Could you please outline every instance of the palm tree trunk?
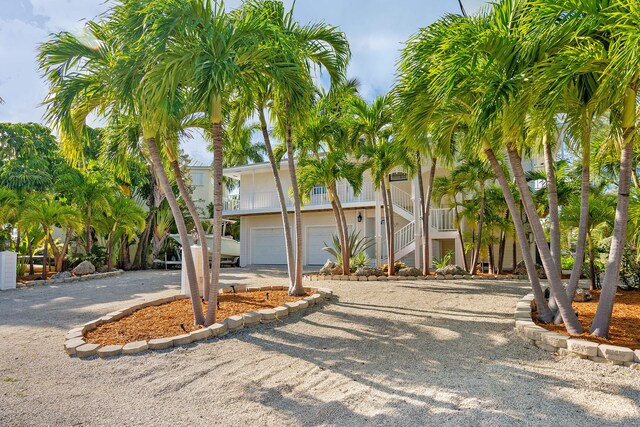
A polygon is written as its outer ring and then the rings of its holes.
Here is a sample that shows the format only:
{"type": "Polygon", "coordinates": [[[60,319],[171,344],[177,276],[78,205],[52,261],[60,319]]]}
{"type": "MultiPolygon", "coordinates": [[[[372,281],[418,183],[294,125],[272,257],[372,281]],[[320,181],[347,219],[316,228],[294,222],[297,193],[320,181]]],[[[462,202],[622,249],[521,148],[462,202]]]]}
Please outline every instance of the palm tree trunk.
{"type": "Polygon", "coordinates": [[[43,227],[45,233],[44,246],[43,254],[42,271],[41,277],[44,281],[45,280],[47,279],[48,267],[48,241],[50,237],[50,233],[49,232],[48,227],[44,226],[43,227]]]}
{"type": "Polygon", "coordinates": [[[92,210],[90,205],[88,205],[87,210],[87,222],[85,230],[85,249],[86,255],[89,255],[91,251],[92,242],[91,233],[91,212],[92,210]]]}
{"type": "Polygon", "coordinates": [[[294,286],[289,289],[289,295],[304,295],[304,290],[302,282],[303,256],[303,237],[302,228],[301,205],[297,180],[297,174],[296,174],[291,125],[288,122],[285,126],[285,134],[287,153],[287,158],[291,180],[294,208],[294,214],[296,237],[295,268],[295,277],[294,286]]]}
{"type": "Polygon", "coordinates": [[[282,187],[277,164],[273,152],[268,132],[264,109],[258,109],[261,129],[267,154],[272,171],[278,196],[282,218],[285,240],[285,244],[289,281],[289,289],[294,288],[295,278],[295,264],[292,238],[285,196],[282,187]]]}
{"type": "Polygon", "coordinates": [[[454,202],[454,212],[456,220],[456,226],[461,249],[463,265],[465,271],[468,271],[468,264],[466,258],[465,244],[463,235],[461,227],[461,223],[460,216],[456,200],[454,202]]]}
{"type": "Polygon", "coordinates": [[[205,325],[208,326],[216,322],[221,256],[222,228],[223,188],[223,152],[222,137],[223,131],[221,121],[214,121],[212,128],[213,151],[214,193],[213,238],[213,242],[211,268],[210,288],[207,301],[208,301],[207,311],[205,325]]]}
{"type": "Polygon", "coordinates": [[[389,232],[387,241],[388,245],[389,259],[389,275],[391,276],[395,275],[395,229],[394,220],[393,203],[389,175],[386,175],[384,179],[385,181],[385,189],[387,197],[388,203],[388,207],[387,211],[388,219],[387,218],[388,228],[389,232]]]}
{"type": "Polygon", "coordinates": [[[184,201],[189,212],[193,220],[199,236],[202,255],[202,265],[201,267],[203,275],[203,298],[208,301],[209,298],[210,284],[209,252],[207,247],[206,234],[192,198],[184,182],[178,161],[175,159],[171,159],[171,164],[176,182],[181,196],[184,201]]]}
{"type": "Polygon", "coordinates": [[[58,257],[56,259],[56,272],[62,271],[64,259],[67,253],[72,234],[72,229],[68,226],[65,235],[65,240],[64,240],[62,248],[60,249],[58,257]]]}
{"type": "Polygon", "coordinates": [[[429,219],[431,202],[435,177],[437,162],[437,158],[433,157],[429,174],[429,182],[426,197],[425,195],[426,202],[423,206],[423,218],[422,222],[423,230],[423,274],[427,276],[430,272],[431,256],[429,249],[430,228],[429,223],[429,219]]]}
{"type": "Polygon", "coordinates": [[[552,149],[547,135],[545,135],[543,140],[544,160],[544,165],[547,178],[547,187],[549,208],[550,234],[550,249],[551,255],[556,265],[559,274],[561,274],[561,260],[560,237],[559,208],[557,186],[552,149]]]}
{"type": "MultiPolygon", "coordinates": [[[[428,245],[428,241],[425,237],[426,229],[428,225],[428,219],[424,216],[426,204],[424,189],[424,184],[422,174],[421,157],[419,151],[416,154],[416,162],[418,174],[417,175],[418,187],[418,191],[420,202],[420,213],[419,215],[420,219],[421,235],[422,263],[423,275],[424,273],[424,268],[425,264],[424,253],[425,245],[429,246],[428,245]]],[[[416,247],[417,249],[418,242],[415,242],[416,247]]],[[[416,222],[416,228],[418,225],[416,220],[416,222]]],[[[420,266],[416,266],[416,268],[420,268],[420,266]]]]}
{"type": "MultiPolygon", "coordinates": [[[[504,230],[502,230],[500,235],[500,239],[498,251],[498,257],[497,274],[503,274],[504,260],[505,251],[506,243],[506,234],[504,230]]],[[[507,214],[507,220],[508,218],[508,212],[507,214]]]]}
{"type": "Polygon", "coordinates": [[[596,290],[597,286],[596,285],[596,279],[595,274],[596,276],[595,263],[595,256],[593,242],[591,234],[589,232],[587,237],[588,243],[589,258],[590,278],[590,290],[596,290]]]}
{"type": "MultiPolygon", "coordinates": [[[[571,302],[567,296],[561,282],[561,278],[546,242],[544,231],[536,211],[534,203],[523,170],[520,156],[517,150],[513,145],[509,144],[508,149],[509,160],[513,171],[515,180],[520,192],[526,214],[529,220],[548,280],[549,285],[552,295],[555,297],[558,308],[568,332],[576,335],[582,333],[583,329],[571,305],[571,302]]],[[[535,274],[535,269],[532,265],[533,270],[532,273],[535,274]]]]}
{"type": "Polygon", "coordinates": [[[618,202],[616,207],[614,227],[608,260],[597,310],[591,326],[590,331],[593,335],[604,338],[608,337],[609,328],[619,277],[620,268],[625,242],[626,230],[628,217],[629,195],[631,181],[633,158],[633,150],[635,131],[637,89],[635,84],[626,90],[622,115],[623,138],[624,144],[621,154],[620,169],[618,188],[618,202]]]}
{"type": "Polygon", "coordinates": [[[391,272],[393,268],[393,264],[390,264],[389,243],[390,228],[389,225],[389,201],[387,197],[387,191],[386,193],[385,182],[383,178],[380,186],[383,205],[383,212],[385,224],[386,241],[387,257],[387,266],[388,264],[387,276],[392,276],[391,272]]]}
{"type": "MultiPolygon", "coordinates": [[[[518,212],[518,208],[503,170],[493,151],[489,146],[485,146],[484,151],[492,167],[502,191],[509,210],[513,219],[514,227],[514,245],[517,237],[523,253],[523,258],[538,311],[539,318],[544,322],[550,322],[553,318],[552,312],[549,309],[543,293],[541,285],[535,269],[535,264],[530,253],[526,248],[527,240],[522,219],[518,212]]],[[[515,258],[514,260],[514,270],[515,268],[515,258]]]]}
{"type": "Polygon", "coordinates": [[[155,137],[145,137],[150,156],[151,161],[174,218],[183,250],[183,263],[186,268],[190,291],[195,324],[204,324],[204,317],[200,300],[200,296],[193,256],[191,252],[188,238],[188,234],[184,220],[177,201],[172,191],[168,177],[163,167],[159,151],[156,142],[155,137]]]}
{"type": "Polygon", "coordinates": [[[113,241],[115,233],[116,232],[112,230],[109,234],[107,245],[107,270],[110,271],[112,270],[113,247],[113,241]]]}
{"type": "Polygon", "coordinates": [[[484,219],[485,199],[484,182],[480,186],[481,195],[480,193],[480,212],[478,224],[478,233],[476,245],[473,254],[469,272],[471,275],[475,274],[479,257],[482,241],[482,232],[484,219]]]}
{"type": "Polygon", "coordinates": [[[156,211],[154,207],[151,207],[147,216],[144,229],[138,241],[138,245],[134,257],[134,261],[131,269],[137,269],[142,268],[143,263],[142,259],[144,255],[146,247],[146,243],[149,239],[149,234],[151,230],[152,225],[155,211],[156,211]]]}
{"type": "Polygon", "coordinates": [[[29,272],[30,276],[35,274],[34,270],[33,247],[32,242],[32,238],[30,238],[27,232],[27,249],[29,256],[29,264],[30,268],[29,272]]]}
{"type": "Polygon", "coordinates": [[[343,224],[341,216],[333,194],[333,189],[326,188],[328,192],[329,190],[330,203],[335,217],[338,237],[340,244],[343,275],[349,275],[350,273],[348,264],[347,243],[345,242],[343,230],[343,224]]]}
{"type": "Polygon", "coordinates": [[[350,275],[350,254],[351,248],[349,247],[348,226],[344,212],[340,200],[335,183],[333,183],[331,187],[333,202],[336,208],[337,220],[339,225],[338,229],[338,233],[341,234],[341,251],[343,270],[344,275],[350,275]]]}
{"type": "MultiPolygon", "coordinates": [[[[586,240],[589,223],[589,201],[590,179],[590,149],[591,121],[588,116],[585,125],[585,135],[582,144],[582,154],[581,191],[580,214],[576,250],[576,254],[574,258],[574,263],[567,288],[567,294],[572,301],[583,269],[586,240]]],[[[561,322],[560,316],[558,314],[555,320],[556,324],[561,322]]]]}

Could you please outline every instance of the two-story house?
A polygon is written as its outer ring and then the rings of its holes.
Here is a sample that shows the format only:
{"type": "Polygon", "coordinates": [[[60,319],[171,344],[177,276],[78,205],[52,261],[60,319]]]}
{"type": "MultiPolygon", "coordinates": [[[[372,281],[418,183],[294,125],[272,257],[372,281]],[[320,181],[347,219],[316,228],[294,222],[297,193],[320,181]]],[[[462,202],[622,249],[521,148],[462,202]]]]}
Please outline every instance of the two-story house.
{"type": "MultiPolygon", "coordinates": [[[[224,169],[224,176],[238,182],[238,188],[230,193],[225,192],[223,211],[224,218],[240,218],[241,266],[286,264],[284,237],[280,208],[270,165],[266,162],[224,169]]],[[[361,192],[355,195],[353,189],[345,182],[339,184],[338,191],[350,229],[359,231],[361,236],[373,240],[374,244],[366,252],[375,265],[383,265],[387,260],[385,228],[381,194],[375,187],[367,173],[361,192]]],[[[420,202],[418,192],[417,178],[408,178],[402,171],[391,174],[391,189],[394,211],[395,233],[395,259],[410,265],[421,265],[421,251],[420,202]]],[[[323,249],[337,230],[334,217],[325,188],[319,185],[312,190],[302,208],[304,265],[323,265],[330,255],[323,249]]],[[[446,206],[432,206],[430,217],[429,243],[432,262],[442,258],[447,252],[453,252],[455,265],[463,265],[463,256],[452,209],[446,206]]],[[[212,179],[210,167],[195,164],[190,169],[196,202],[203,212],[212,200],[212,179]]],[[[513,246],[511,236],[507,237],[504,266],[507,271],[513,269],[513,246]]],[[[291,181],[286,160],[280,164],[280,176],[285,193],[289,192],[291,181]]],[[[294,224],[292,201],[287,197],[290,225],[294,224]]],[[[435,176],[449,174],[448,169],[438,168],[435,176]]],[[[424,182],[427,183],[429,170],[425,167],[422,172],[424,182]]],[[[517,262],[522,261],[517,248],[517,262]]],[[[463,221],[462,228],[468,228],[463,221]]],[[[468,250],[467,261],[471,257],[468,250]]]]}

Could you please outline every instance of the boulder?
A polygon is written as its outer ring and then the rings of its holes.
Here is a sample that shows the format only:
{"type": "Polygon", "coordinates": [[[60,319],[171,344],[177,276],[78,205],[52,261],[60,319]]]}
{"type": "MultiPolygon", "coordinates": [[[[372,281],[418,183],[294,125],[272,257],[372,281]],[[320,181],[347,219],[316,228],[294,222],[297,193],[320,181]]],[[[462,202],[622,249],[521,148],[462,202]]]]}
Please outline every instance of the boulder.
{"type": "Polygon", "coordinates": [[[573,301],[578,302],[584,302],[591,301],[593,298],[591,294],[587,291],[583,289],[577,289],[575,294],[574,297],[573,301]]]}
{"type": "Polygon", "coordinates": [[[63,271],[65,272],[58,272],[51,276],[51,279],[58,279],[71,278],[72,276],[71,272],[67,271],[63,271]]]}
{"type": "Polygon", "coordinates": [[[319,274],[322,275],[338,275],[342,274],[342,268],[334,262],[328,259],[322,268],[320,269],[319,274]]]}
{"type": "Polygon", "coordinates": [[[440,268],[436,270],[436,274],[445,276],[450,275],[464,275],[469,274],[464,269],[456,265],[447,265],[446,267],[440,268]]]}
{"type": "Polygon", "coordinates": [[[97,269],[97,272],[100,273],[105,273],[109,271],[108,266],[105,265],[97,269]]]}
{"type": "MultiPolygon", "coordinates": [[[[520,276],[527,276],[527,270],[524,261],[520,261],[522,262],[518,263],[514,271],[514,274],[520,276]]],[[[544,267],[538,264],[535,265],[535,266],[538,278],[542,279],[546,279],[546,275],[544,269],[544,267]]]]}
{"type": "Polygon", "coordinates": [[[409,276],[422,276],[423,274],[421,270],[417,268],[413,267],[407,267],[409,268],[404,268],[399,270],[397,273],[400,276],[404,276],[402,277],[409,276]]]}
{"type": "Polygon", "coordinates": [[[90,262],[85,260],[81,262],[78,266],[74,268],[72,272],[77,276],[81,276],[95,273],[96,270],[94,265],[90,262]]]}
{"type": "Polygon", "coordinates": [[[355,275],[358,276],[364,276],[366,277],[371,276],[375,276],[379,277],[384,275],[382,269],[376,267],[364,266],[365,267],[360,267],[356,270],[355,275]]]}

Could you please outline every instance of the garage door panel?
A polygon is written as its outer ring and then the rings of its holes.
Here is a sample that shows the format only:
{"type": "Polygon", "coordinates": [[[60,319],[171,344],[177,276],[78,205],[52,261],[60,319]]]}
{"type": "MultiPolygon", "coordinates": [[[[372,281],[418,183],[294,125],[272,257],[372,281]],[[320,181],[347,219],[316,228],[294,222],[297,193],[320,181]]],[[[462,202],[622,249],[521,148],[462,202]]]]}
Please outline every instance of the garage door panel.
{"type": "Polygon", "coordinates": [[[275,227],[271,228],[251,229],[251,263],[258,265],[270,265],[287,264],[285,244],[284,232],[282,227],[275,227]]]}
{"type": "Polygon", "coordinates": [[[307,230],[307,242],[306,246],[307,250],[307,265],[323,265],[327,260],[332,258],[330,254],[322,249],[326,244],[331,245],[332,235],[337,233],[337,228],[334,226],[319,226],[315,227],[309,227],[307,230]]]}

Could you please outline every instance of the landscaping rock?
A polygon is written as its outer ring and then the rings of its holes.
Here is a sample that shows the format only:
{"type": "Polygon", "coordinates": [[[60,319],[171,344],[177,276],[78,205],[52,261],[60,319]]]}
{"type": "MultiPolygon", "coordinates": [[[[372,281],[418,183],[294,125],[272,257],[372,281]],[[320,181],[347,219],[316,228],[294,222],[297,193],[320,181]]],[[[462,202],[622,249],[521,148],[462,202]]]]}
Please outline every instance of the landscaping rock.
{"type": "Polygon", "coordinates": [[[64,347],[66,353],[72,356],[77,354],[76,353],[76,349],[81,346],[86,344],[86,342],[81,338],[75,338],[65,342],[64,347]]]}
{"type": "Polygon", "coordinates": [[[591,294],[586,290],[582,289],[577,289],[574,297],[573,301],[578,302],[584,302],[591,301],[593,298],[591,294]]]}
{"type": "Polygon", "coordinates": [[[159,350],[173,347],[174,343],[174,338],[172,337],[167,337],[169,338],[164,338],[152,339],[148,341],[148,345],[150,349],[157,350],[159,350]]]}
{"type": "Polygon", "coordinates": [[[366,266],[364,267],[360,267],[356,270],[355,275],[358,276],[362,276],[366,277],[373,276],[379,277],[384,275],[382,269],[375,267],[366,266]]]}
{"type": "Polygon", "coordinates": [[[273,309],[276,315],[276,318],[279,319],[287,317],[289,313],[289,309],[287,307],[283,306],[278,306],[280,307],[276,307],[273,309]]]}
{"type": "Polygon", "coordinates": [[[334,262],[330,260],[327,260],[326,262],[319,272],[320,275],[323,275],[328,276],[341,274],[342,270],[343,269],[334,262]]]}
{"type": "Polygon", "coordinates": [[[85,260],[86,261],[83,261],[71,271],[76,275],[81,276],[95,273],[96,270],[94,265],[90,262],[85,260]]]}
{"type": "Polygon", "coordinates": [[[238,315],[233,316],[229,317],[228,318],[224,320],[224,322],[227,326],[228,330],[232,330],[239,329],[243,327],[243,317],[238,315]]]}
{"type": "Polygon", "coordinates": [[[254,312],[248,312],[243,314],[244,324],[245,326],[254,325],[260,323],[262,317],[260,313],[254,312]]]}
{"type": "MultiPolygon", "coordinates": [[[[522,262],[518,263],[514,271],[514,274],[518,276],[526,276],[523,278],[527,278],[527,270],[523,260],[522,262]]],[[[536,264],[535,267],[538,277],[538,278],[542,279],[546,279],[546,274],[545,274],[543,266],[536,264]]]]}
{"type": "Polygon", "coordinates": [[[123,346],[122,350],[122,354],[133,354],[145,351],[149,348],[148,345],[149,344],[145,341],[135,341],[137,342],[128,343],[123,346]]]}
{"type": "Polygon", "coordinates": [[[97,352],[97,351],[101,344],[97,344],[89,343],[80,346],[75,349],[76,351],[76,355],[81,358],[94,356],[97,352]]]}
{"type": "Polygon", "coordinates": [[[57,279],[62,279],[69,278],[73,277],[71,273],[72,272],[66,271],[62,272],[55,273],[53,276],[52,274],[51,278],[52,280],[57,279]]]}
{"type": "Polygon", "coordinates": [[[598,357],[602,357],[608,360],[626,362],[632,362],[634,359],[634,351],[629,348],[624,347],[605,344],[600,344],[598,347],[598,357]]]}
{"type": "Polygon", "coordinates": [[[440,268],[436,270],[436,274],[439,275],[445,276],[449,275],[453,276],[454,275],[465,275],[468,273],[464,269],[456,265],[447,265],[446,267],[440,268]]]}
{"type": "Polygon", "coordinates": [[[228,325],[225,323],[223,323],[217,322],[207,328],[211,331],[211,336],[214,337],[221,336],[226,334],[228,330],[228,325]]]}
{"type": "Polygon", "coordinates": [[[262,309],[264,310],[259,310],[258,312],[261,316],[261,322],[264,323],[268,323],[274,321],[276,318],[276,311],[273,309],[262,309]]]}
{"type": "Polygon", "coordinates": [[[409,268],[404,268],[399,270],[397,274],[404,277],[411,276],[421,276],[423,275],[421,270],[417,268],[413,267],[407,267],[409,268]]]}
{"type": "Polygon", "coordinates": [[[121,354],[121,353],[123,346],[121,345],[109,345],[98,349],[97,354],[98,356],[102,358],[115,356],[121,354]]]}
{"type": "Polygon", "coordinates": [[[577,339],[567,339],[567,349],[572,352],[580,355],[594,357],[598,355],[598,343],[577,339]]]}

